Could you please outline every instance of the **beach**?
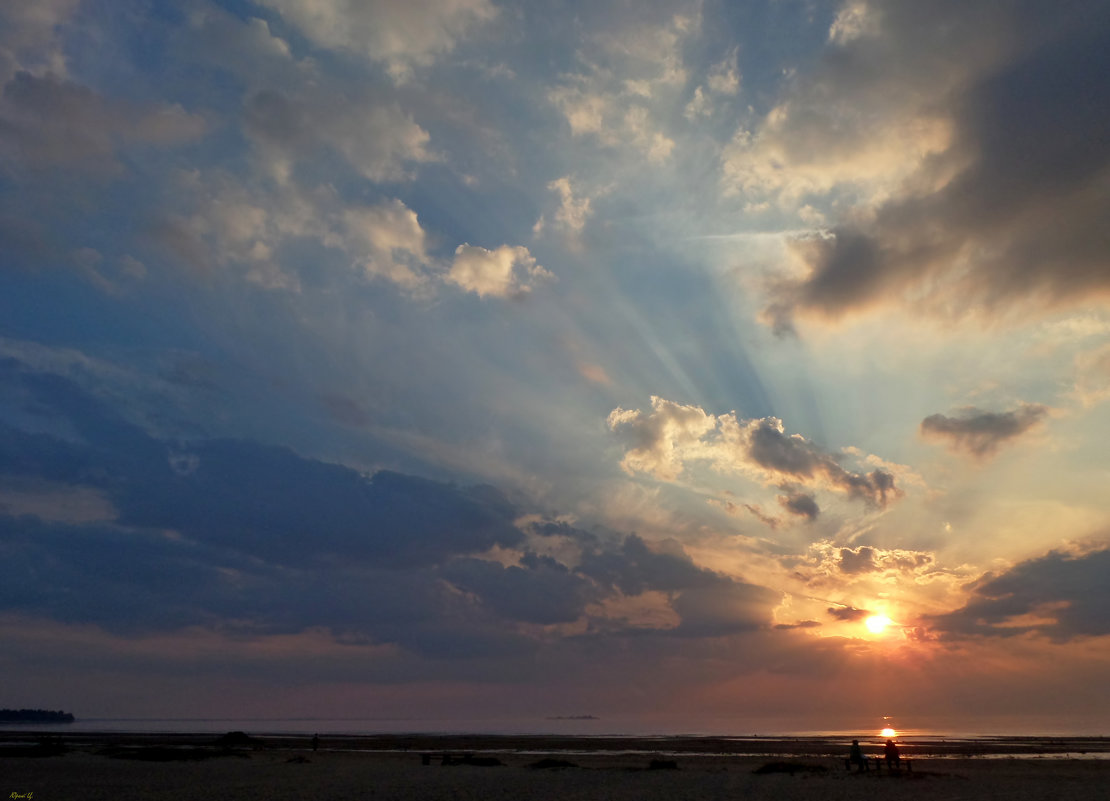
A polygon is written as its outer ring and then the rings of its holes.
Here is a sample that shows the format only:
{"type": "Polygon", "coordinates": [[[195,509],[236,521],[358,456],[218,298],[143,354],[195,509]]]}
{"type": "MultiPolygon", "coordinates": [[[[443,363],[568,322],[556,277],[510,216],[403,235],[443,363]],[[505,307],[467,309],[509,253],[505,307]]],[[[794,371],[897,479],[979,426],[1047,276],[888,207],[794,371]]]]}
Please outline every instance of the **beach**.
{"type": "MultiPolygon", "coordinates": [[[[209,735],[77,735],[46,740],[30,733],[6,737],[0,753],[0,797],[76,801],[181,801],[185,799],[375,799],[379,801],[505,801],[527,799],[542,801],[732,799],[877,799],[1005,799],[1016,801],[1105,799],[1110,783],[1110,759],[1070,756],[1075,743],[1053,740],[1037,755],[1031,750],[1019,758],[983,752],[914,757],[898,771],[848,772],[836,743],[802,739],[771,739],[755,742],[741,741],[732,753],[718,749],[731,741],[715,738],[381,737],[322,737],[316,752],[307,737],[214,738],[209,735]]],[[[1079,743],[1088,750],[1093,741],[1079,743]]]]}

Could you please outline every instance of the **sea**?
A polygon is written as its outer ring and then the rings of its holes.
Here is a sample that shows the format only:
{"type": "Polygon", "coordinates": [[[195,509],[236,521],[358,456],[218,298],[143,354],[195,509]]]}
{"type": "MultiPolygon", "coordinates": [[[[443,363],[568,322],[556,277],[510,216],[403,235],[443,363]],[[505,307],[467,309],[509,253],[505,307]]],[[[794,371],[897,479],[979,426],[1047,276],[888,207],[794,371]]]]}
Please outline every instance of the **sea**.
{"type": "MultiPolygon", "coordinates": [[[[0,732],[159,734],[222,734],[235,731],[276,737],[333,736],[353,751],[361,747],[354,738],[396,735],[464,735],[545,736],[581,738],[581,752],[595,751],[589,740],[626,739],[630,750],[658,750],[664,740],[706,738],[708,747],[725,740],[729,754],[743,754],[749,744],[752,754],[768,754],[771,743],[782,743],[795,754],[795,744],[809,743],[834,751],[858,738],[865,747],[880,747],[886,736],[877,728],[813,730],[747,725],[730,718],[682,726],[669,722],[602,718],[586,715],[534,719],[324,718],[81,718],[71,723],[0,723],[0,732]]],[[[911,746],[918,757],[970,756],[990,758],[1110,759],[1110,736],[1100,731],[1067,729],[1057,726],[1036,729],[1010,726],[969,731],[916,728],[897,729],[894,739],[903,746],[911,746]]]]}

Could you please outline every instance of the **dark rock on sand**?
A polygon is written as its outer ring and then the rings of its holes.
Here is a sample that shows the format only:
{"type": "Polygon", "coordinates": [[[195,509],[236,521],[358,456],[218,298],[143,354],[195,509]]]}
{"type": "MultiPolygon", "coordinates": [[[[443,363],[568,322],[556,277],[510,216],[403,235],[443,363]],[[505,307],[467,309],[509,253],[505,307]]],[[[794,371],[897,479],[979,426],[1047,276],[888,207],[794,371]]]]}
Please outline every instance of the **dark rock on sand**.
{"type": "Polygon", "coordinates": [[[575,762],[560,759],[546,758],[530,764],[526,766],[531,769],[552,769],[575,768],[579,767],[575,762]]]}
{"type": "Polygon", "coordinates": [[[225,734],[216,740],[216,744],[225,748],[250,747],[257,747],[261,744],[256,739],[251,737],[243,731],[233,731],[225,734]]]}

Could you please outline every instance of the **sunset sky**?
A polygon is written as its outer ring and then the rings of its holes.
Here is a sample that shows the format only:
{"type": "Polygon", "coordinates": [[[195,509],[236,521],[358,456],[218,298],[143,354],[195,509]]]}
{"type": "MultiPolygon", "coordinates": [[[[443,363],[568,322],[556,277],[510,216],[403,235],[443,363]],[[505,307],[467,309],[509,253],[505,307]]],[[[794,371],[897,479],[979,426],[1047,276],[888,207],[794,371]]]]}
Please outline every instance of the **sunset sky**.
{"type": "Polygon", "coordinates": [[[670,730],[829,730],[882,723],[970,731],[1110,731],[1110,79],[1110,5],[1102,1],[503,2],[499,0],[7,0],[0,14],[0,707],[66,708],[81,717],[545,718],[588,714],[670,730]]]}

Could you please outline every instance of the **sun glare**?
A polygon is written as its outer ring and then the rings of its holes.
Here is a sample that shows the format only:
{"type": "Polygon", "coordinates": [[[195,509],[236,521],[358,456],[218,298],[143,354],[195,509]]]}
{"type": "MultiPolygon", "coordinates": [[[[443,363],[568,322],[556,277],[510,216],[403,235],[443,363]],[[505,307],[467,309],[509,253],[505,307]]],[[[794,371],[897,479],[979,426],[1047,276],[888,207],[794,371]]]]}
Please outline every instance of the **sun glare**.
{"type": "Polygon", "coordinates": [[[888,727],[881,730],[880,735],[884,738],[895,738],[897,734],[896,730],[892,728],[888,727]]]}
{"type": "Polygon", "coordinates": [[[893,621],[888,617],[881,615],[875,615],[865,619],[865,625],[870,632],[876,634],[882,633],[893,621]]]}

